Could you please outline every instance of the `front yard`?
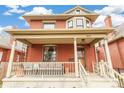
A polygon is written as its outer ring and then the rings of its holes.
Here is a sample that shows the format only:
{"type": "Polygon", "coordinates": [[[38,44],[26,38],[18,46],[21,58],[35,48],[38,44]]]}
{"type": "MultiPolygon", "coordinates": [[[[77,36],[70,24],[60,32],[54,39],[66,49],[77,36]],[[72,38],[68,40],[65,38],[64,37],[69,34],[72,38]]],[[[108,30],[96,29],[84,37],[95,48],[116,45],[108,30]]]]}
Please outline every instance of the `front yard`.
{"type": "Polygon", "coordinates": [[[2,86],[2,81],[0,81],[0,89],[2,86]]]}

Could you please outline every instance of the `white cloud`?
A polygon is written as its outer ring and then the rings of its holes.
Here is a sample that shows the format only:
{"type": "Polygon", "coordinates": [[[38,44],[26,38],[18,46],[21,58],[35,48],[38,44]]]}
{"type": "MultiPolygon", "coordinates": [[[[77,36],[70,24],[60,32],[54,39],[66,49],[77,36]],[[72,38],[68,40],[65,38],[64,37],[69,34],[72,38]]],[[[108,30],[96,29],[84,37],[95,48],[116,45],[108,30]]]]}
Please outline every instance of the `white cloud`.
{"type": "Polygon", "coordinates": [[[116,26],[121,24],[124,23],[124,13],[123,15],[124,11],[124,6],[115,6],[109,5],[111,6],[107,6],[100,10],[98,10],[98,9],[93,12],[95,12],[99,14],[101,14],[98,18],[94,24],[95,27],[101,27],[106,26],[104,24],[104,20],[107,15],[110,15],[112,19],[113,26],[116,26]]]}
{"type": "Polygon", "coordinates": [[[22,7],[27,7],[31,5],[29,5],[19,5],[22,7]]]}
{"type": "Polygon", "coordinates": [[[6,7],[11,8],[15,8],[13,9],[18,8],[20,7],[17,5],[6,5],[6,7]]]}
{"type": "Polygon", "coordinates": [[[32,10],[29,12],[25,13],[25,15],[34,15],[35,13],[35,15],[48,14],[53,14],[52,9],[47,9],[43,7],[34,7],[33,10],[32,10]]]}
{"type": "Polygon", "coordinates": [[[25,19],[21,16],[19,17],[18,18],[18,19],[23,20],[25,19]]]}
{"type": "Polygon", "coordinates": [[[11,8],[2,14],[6,15],[19,14],[25,13],[25,10],[20,9],[18,5],[12,6],[14,5],[8,5],[5,7],[11,8]]]}
{"type": "Polygon", "coordinates": [[[10,15],[8,16],[12,15],[10,12],[7,11],[2,14],[4,15],[10,15]]]}
{"type": "Polygon", "coordinates": [[[11,26],[0,26],[0,33],[4,31],[6,29],[11,29],[13,27],[11,26]]]}

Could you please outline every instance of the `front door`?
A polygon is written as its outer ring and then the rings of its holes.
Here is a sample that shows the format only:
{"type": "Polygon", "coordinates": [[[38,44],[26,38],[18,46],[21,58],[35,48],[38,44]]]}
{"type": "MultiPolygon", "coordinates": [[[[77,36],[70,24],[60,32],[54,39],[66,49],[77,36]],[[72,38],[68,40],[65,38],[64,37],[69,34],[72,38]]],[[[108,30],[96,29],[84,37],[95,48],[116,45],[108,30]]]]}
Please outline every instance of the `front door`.
{"type": "Polygon", "coordinates": [[[56,60],[56,46],[44,46],[43,60],[45,62],[55,62],[56,60]]]}
{"type": "Polygon", "coordinates": [[[77,50],[78,56],[78,61],[80,61],[84,67],[86,67],[85,54],[85,50],[82,46],[78,46],[77,50]]]}

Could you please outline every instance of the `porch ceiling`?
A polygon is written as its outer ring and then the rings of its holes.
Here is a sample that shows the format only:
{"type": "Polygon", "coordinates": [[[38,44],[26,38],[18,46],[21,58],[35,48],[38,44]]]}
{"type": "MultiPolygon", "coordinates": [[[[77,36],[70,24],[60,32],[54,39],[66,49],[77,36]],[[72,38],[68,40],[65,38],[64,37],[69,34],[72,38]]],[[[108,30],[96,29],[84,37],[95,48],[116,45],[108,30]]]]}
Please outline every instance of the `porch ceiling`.
{"type": "MultiPolygon", "coordinates": [[[[52,38],[48,39],[42,38],[44,39],[20,39],[18,40],[24,43],[24,41],[25,41],[32,44],[73,44],[74,42],[72,38],[66,38],[68,39],[64,38],[52,38]]],[[[85,39],[78,38],[77,40],[77,44],[90,44],[91,43],[95,40],[100,40],[98,39],[91,38],[87,39],[89,38],[85,39]]]]}

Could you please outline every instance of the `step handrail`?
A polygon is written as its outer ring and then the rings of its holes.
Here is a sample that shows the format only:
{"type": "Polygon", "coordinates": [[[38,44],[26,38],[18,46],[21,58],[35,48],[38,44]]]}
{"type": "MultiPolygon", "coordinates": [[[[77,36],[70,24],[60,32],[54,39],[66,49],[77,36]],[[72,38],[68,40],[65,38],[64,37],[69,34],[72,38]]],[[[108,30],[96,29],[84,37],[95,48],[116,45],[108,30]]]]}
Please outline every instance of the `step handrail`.
{"type": "Polygon", "coordinates": [[[107,67],[105,68],[108,68],[108,75],[111,75],[109,77],[113,79],[116,79],[118,83],[119,87],[124,88],[124,77],[121,75],[116,71],[112,68],[110,68],[107,64],[103,64],[107,67]]]}
{"type": "Polygon", "coordinates": [[[88,75],[85,69],[81,63],[80,61],[79,64],[79,71],[80,69],[79,73],[80,71],[80,76],[82,80],[82,83],[84,80],[86,87],[88,83],[87,75],[88,75]]]}
{"type": "Polygon", "coordinates": [[[116,71],[112,68],[109,67],[108,62],[98,62],[97,65],[97,69],[100,71],[97,71],[97,73],[103,76],[106,76],[113,80],[116,80],[118,82],[118,86],[122,88],[124,88],[124,77],[122,76],[116,71]]]}

